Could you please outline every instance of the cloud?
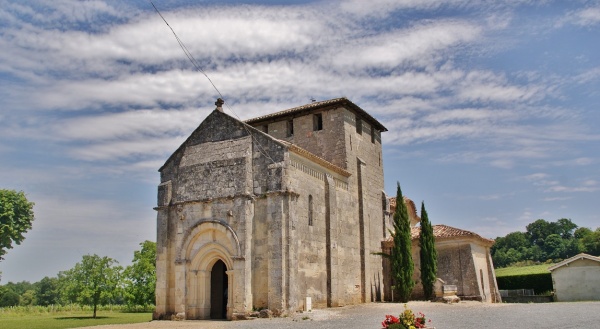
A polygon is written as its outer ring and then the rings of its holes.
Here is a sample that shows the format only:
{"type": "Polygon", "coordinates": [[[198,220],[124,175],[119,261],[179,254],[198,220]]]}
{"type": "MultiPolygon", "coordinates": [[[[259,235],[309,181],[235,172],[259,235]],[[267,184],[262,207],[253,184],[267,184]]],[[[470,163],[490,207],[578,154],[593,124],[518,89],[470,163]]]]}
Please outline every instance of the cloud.
{"type": "MultiPolygon", "coordinates": [[[[551,175],[544,173],[536,173],[524,177],[525,180],[532,182],[533,185],[539,188],[544,192],[549,193],[560,193],[595,192],[600,190],[600,185],[598,181],[594,179],[585,179],[579,180],[578,184],[574,186],[568,186],[557,179],[553,179],[551,175]]],[[[561,200],[563,199],[547,198],[544,201],[561,200]]]]}
{"type": "Polygon", "coordinates": [[[408,63],[419,66],[427,66],[436,62],[436,58],[451,47],[474,41],[480,36],[481,30],[479,26],[463,21],[437,21],[429,22],[405,29],[398,30],[367,38],[355,39],[340,51],[333,65],[340,67],[350,67],[356,69],[374,68],[383,69],[390,69],[408,63]]]}
{"type": "Polygon", "coordinates": [[[384,17],[390,15],[395,11],[400,9],[407,10],[413,9],[416,10],[430,10],[438,8],[444,5],[456,5],[464,3],[466,2],[462,0],[441,1],[443,0],[372,0],[368,2],[357,0],[347,0],[345,1],[340,1],[340,6],[341,10],[354,16],[367,18],[384,17]]]}
{"type": "MultiPolygon", "coordinates": [[[[554,84],[523,72],[509,74],[457,64],[454,57],[486,46],[489,35],[510,28],[511,10],[488,11],[481,19],[468,16],[461,18],[417,19],[393,28],[380,28],[377,21],[349,19],[355,15],[379,15],[379,9],[388,14],[397,9],[431,10],[443,6],[466,6],[464,1],[382,1],[365,7],[362,1],[319,3],[309,6],[252,6],[184,8],[163,11],[163,15],[223,95],[236,116],[244,119],[306,103],[312,98],[321,99],[346,96],[379,117],[391,130],[383,136],[386,143],[397,145],[439,142],[455,139],[474,141],[472,145],[486,145],[484,153],[468,150],[437,156],[442,161],[486,161],[495,167],[512,168],[523,160],[549,157],[568,140],[589,140],[595,138],[580,127],[573,111],[541,106],[541,101],[552,96],[554,84]]],[[[0,134],[6,138],[51,139],[65,143],[67,156],[84,161],[107,161],[114,159],[137,161],[153,161],[182,140],[208,111],[218,94],[203,75],[193,69],[168,28],[154,12],[131,9],[133,14],[125,14],[119,5],[94,1],[69,9],[66,1],[46,2],[39,6],[13,5],[0,14],[8,17],[4,35],[0,39],[0,71],[10,76],[16,83],[1,82],[0,96],[13,111],[5,116],[0,134]],[[69,10],[75,11],[66,28],[49,27],[50,22],[69,14],[69,10]],[[25,122],[21,111],[41,111],[36,120],[25,122]],[[90,18],[101,27],[93,29],[76,26],[90,18]],[[46,22],[44,12],[54,16],[46,22]]],[[[474,12],[480,13],[483,7],[473,3],[474,12]]]]}
{"type": "Polygon", "coordinates": [[[582,26],[591,26],[600,23],[600,7],[591,7],[572,12],[568,15],[568,19],[571,23],[582,26]]]}

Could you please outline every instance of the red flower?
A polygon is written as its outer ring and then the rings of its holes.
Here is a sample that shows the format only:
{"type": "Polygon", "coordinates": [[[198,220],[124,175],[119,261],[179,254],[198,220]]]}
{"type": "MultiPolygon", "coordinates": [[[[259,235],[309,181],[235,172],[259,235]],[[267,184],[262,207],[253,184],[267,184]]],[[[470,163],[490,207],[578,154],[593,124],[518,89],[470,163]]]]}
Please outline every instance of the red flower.
{"type": "Polygon", "coordinates": [[[383,328],[388,328],[388,325],[393,324],[399,323],[399,319],[396,317],[391,315],[387,315],[384,317],[386,317],[384,321],[382,323],[383,328]]]}

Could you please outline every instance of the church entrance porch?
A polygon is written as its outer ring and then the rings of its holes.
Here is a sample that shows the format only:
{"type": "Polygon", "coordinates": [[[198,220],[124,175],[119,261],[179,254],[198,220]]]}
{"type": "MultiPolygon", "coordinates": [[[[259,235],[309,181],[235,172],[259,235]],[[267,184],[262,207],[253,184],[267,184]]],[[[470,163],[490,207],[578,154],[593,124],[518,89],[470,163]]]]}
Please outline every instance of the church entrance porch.
{"type": "MultiPolygon", "coordinates": [[[[204,221],[189,231],[183,240],[180,256],[184,261],[179,264],[182,281],[176,280],[176,284],[181,283],[180,289],[186,293],[182,304],[186,319],[230,319],[236,307],[234,297],[236,288],[239,296],[243,289],[243,285],[236,283],[235,279],[244,277],[240,270],[236,270],[234,265],[237,261],[243,265],[243,260],[239,255],[239,244],[236,236],[229,226],[220,221],[204,221]]],[[[236,305],[239,310],[243,305],[236,305]]]]}

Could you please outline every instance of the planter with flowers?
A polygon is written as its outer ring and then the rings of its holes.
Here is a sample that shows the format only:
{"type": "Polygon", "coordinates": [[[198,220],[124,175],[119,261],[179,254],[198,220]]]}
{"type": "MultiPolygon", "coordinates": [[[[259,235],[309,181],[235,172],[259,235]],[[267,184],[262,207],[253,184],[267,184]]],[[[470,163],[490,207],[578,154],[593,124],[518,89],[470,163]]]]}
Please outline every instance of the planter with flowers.
{"type": "Polygon", "coordinates": [[[390,315],[386,315],[382,325],[384,329],[407,329],[428,328],[435,329],[432,327],[428,327],[427,324],[431,322],[431,320],[427,320],[424,314],[420,312],[415,315],[412,310],[408,308],[406,304],[404,306],[404,311],[397,317],[390,315]]]}

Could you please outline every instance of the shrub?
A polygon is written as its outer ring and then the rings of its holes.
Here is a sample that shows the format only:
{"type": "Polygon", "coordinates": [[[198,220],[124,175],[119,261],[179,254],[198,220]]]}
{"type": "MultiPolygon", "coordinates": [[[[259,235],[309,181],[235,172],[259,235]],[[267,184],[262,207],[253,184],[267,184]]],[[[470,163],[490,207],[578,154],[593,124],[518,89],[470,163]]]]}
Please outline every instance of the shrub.
{"type": "Polygon", "coordinates": [[[539,293],[553,290],[552,278],[550,273],[541,273],[539,274],[534,274],[520,275],[497,277],[498,289],[502,290],[523,289],[532,289],[536,292],[539,293]]]}

